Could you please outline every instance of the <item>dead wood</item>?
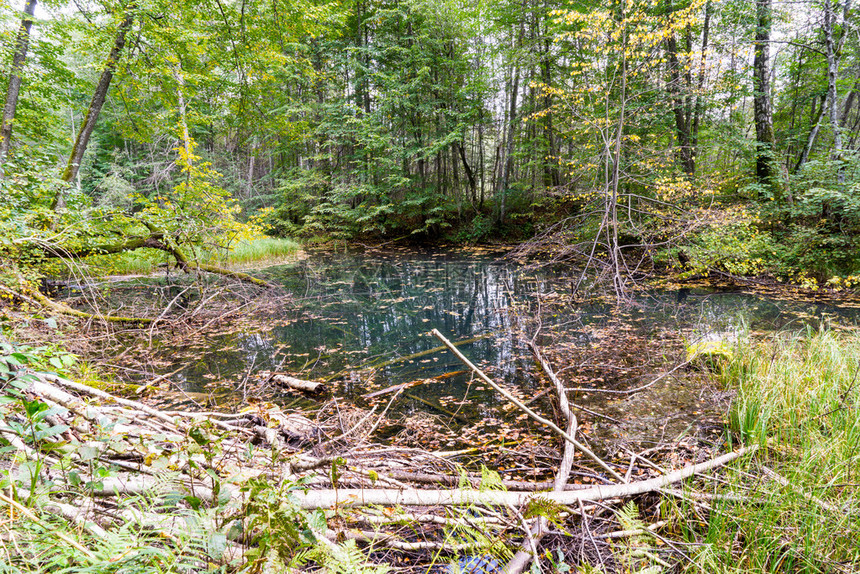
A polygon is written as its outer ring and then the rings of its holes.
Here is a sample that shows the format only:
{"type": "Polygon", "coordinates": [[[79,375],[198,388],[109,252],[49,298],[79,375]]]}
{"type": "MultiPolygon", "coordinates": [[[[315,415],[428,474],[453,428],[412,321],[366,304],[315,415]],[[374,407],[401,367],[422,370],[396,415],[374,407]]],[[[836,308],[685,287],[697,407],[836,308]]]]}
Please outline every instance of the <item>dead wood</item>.
{"type": "MultiPolygon", "coordinates": [[[[526,531],[526,538],[512,559],[508,561],[503,570],[504,574],[521,574],[537,556],[537,545],[546,533],[549,525],[549,520],[542,515],[531,528],[526,531]]],[[[573,437],[577,431],[577,418],[571,409],[571,404],[567,396],[566,390],[556,374],[545,359],[535,341],[536,334],[528,344],[537,361],[552,382],[557,394],[560,409],[568,424],[568,433],[573,437]]],[[[553,485],[553,492],[563,492],[568,481],[574,460],[575,451],[572,443],[566,441],[561,463],[553,485]]]]}
{"type": "Polygon", "coordinates": [[[772,479],[783,487],[791,489],[802,496],[807,500],[815,504],[826,511],[836,514],[840,514],[843,512],[833,505],[813,495],[806,492],[802,489],[793,485],[789,480],[766,466],[761,467],[765,475],[772,479]]]}
{"type": "Polygon", "coordinates": [[[283,386],[293,389],[311,393],[316,393],[320,391],[324,388],[324,383],[296,378],[282,373],[263,371],[259,374],[266,381],[271,381],[283,386]]]}
{"type": "Polygon", "coordinates": [[[465,424],[470,423],[469,419],[457,413],[446,408],[437,402],[426,399],[410,393],[403,393],[407,398],[426,405],[465,424]]]}
{"type": "Polygon", "coordinates": [[[149,324],[153,319],[137,317],[128,317],[89,313],[78,310],[62,303],[56,302],[45,296],[36,290],[31,290],[27,294],[17,292],[0,285],[1,290],[21,300],[26,301],[37,306],[47,308],[57,313],[89,320],[97,320],[112,323],[126,323],[149,324]]]}
{"type": "Polygon", "coordinates": [[[311,491],[294,493],[299,505],[305,509],[329,508],[336,506],[353,507],[370,505],[441,506],[465,505],[508,506],[521,506],[534,498],[540,498],[562,505],[569,505],[581,501],[599,501],[612,498],[623,498],[657,490],[661,488],[684,480],[690,477],[727,464],[742,456],[755,452],[759,446],[754,444],[701,463],[690,465],[666,475],[638,482],[591,487],[585,490],[541,493],[509,491],[433,490],[401,490],[379,489],[356,490],[348,489],[311,491]]]}
{"type": "MultiPolygon", "coordinates": [[[[386,474],[393,479],[416,483],[445,485],[452,486],[459,486],[463,479],[459,476],[448,475],[433,473],[392,470],[386,474]]],[[[556,480],[537,482],[510,480],[502,480],[502,485],[509,490],[534,491],[547,490],[553,488],[556,480]]],[[[466,479],[472,488],[481,488],[481,477],[472,475],[466,475],[466,479]]],[[[582,490],[590,487],[584,485],[566,484],[564,490],[582,490]]]]}
{"type": "MultiPolygon", "coordinates": [[[[479,449],[453,452],[439,452],[369,444],[367,429],[379,416],[379,410],[361,413],[340,426],[344,434],[331,440],[331,456],[315,458],[289,442],[283,430],[288,427],[298,431],[302,419],[312,432],[320,427],[300,415],[261,405],[246,413],[164,411],[51,375],[37,375],[26,391],[52,405],[64,406],[69,412],[57,414],[59,422],[73,427],[68,431],[79,445],[95,449],[98,462],[112,466],[111,477],[93,477],[91,464],[73,453],[69,461],[83,481],[102,483],[83,492],[54,475],[42,507],[69,520],[96,537],[126,522],[160,534],[165,544],[180,543],[188,526],[183,512],[189,513],[187,498],[214,506],[216,499],[241,514],[243,485],[250,479],[263,479],[274,484],[301,479],[307,490],[292,490],[290,496],[304,509],[371,505],[404,505],[404,509],[354,508],[329,521],[329,528],[316,533],[323,545],[349,538],[376,548],[422,556],[474,551],[468,539],[450,539],[440,535],[453,529],[473,529],[492,537],[523,530],[523,555],[531,561],[548,526],[543,518],[525,519],[522,504],[540,497],[565,506],[594,500],[589,512],[643,492],[661,492],[666,486],[727,463],[756,449],[751,447],[650,480],[571,490],[566,484],[574,447],[565,440],[565,456],[553,483],[503,482],[512,491],[481,491],[475,475],[464,475],[469,488],[461,488],[451,456],[480,453],[479,449]],[[214,461],[188,451],[200,430],[219,442],[221,455],[214,461]],[[122,503],[132,497],[153,501],[179,500],[179,506],[157,504],[146,510],[122,503]],[[112,440],[126,444],[126,449],[112,450],[101,434],[110,427],[112,440]],[[147,457],[154,449],[170,470],[151,466],[147,457]],[[247,444],[259,438],[274,445],[272,449],[251,449],[247,444]],[[421,490],[431,481],[456,487],[421,490]],[[341,476],[334,479],[328,469],[335,462],[341,476]],[[554,488],[555,492],[535,492],[536,488],[554,488]],[[462,504],[468,509],[450,508],[462,504]]],[[[34,451],[29,438],[5,432],[0,438],[20,443],[22,458],[40,458],[53,465],[50,455],[34,451]]],[[[198,517],[199,527],[214,532],[222,527],[204,513],[198,517]]],[[[239,552],[254,540],[254,533],[247,533],[229,549],[239,552]]],[[[612,539],[629,533],[611,533],[605,537],[595,531],[592,540],[612,539]]],[[[566,434],[576,433],[571,413],[566,434]]],[[[573,514],[561,512],[558,520],[576,519],[573,514]]],[[[512,564],[505,572],[516,572],[512,564]]]]}
{"type": "MultiPolygon", "coordinates": [[[[0,492],[0,501],[6,503],[16,511],[24,515],[34,522],[40,524],[50,532],[54,530],[53,534],[62,541],[80,551],[90,559],[94,559],[95,555],[87,548],[75,540],[72,539],[63,533],[53,529],[30,510],[13,499],[8,497],[4,494],[0,492]]],[[[15,514],[11,510],[10,515],[15,514]]]]}
{"type": "Polygon", "coordinates": [[[470,368],[485,382],[534,420],[549,427],[595,462],[608,473],[620,481],[624,478],[608,465],[588,448],[551,421],[537,414],[509,392],[494,382],[467,358],[436,329],[431,332],[444,343],[446,347],[470,368]]]}
{"type": "MultiPolygon", "coordinates": [[[[377,369],[412,360],[437,353],[446,349],[446,346],[442,345],[430,349],[377,362],[369,362],[360,366],[347,368],[325,378],[324,381],[329,382],[341,377],[348,372],[365,370],[370,369],[377,369]]],[[[496,331],[457,341],[453,345],[457,347],[475,342],[497,335],[496,331]]]]}

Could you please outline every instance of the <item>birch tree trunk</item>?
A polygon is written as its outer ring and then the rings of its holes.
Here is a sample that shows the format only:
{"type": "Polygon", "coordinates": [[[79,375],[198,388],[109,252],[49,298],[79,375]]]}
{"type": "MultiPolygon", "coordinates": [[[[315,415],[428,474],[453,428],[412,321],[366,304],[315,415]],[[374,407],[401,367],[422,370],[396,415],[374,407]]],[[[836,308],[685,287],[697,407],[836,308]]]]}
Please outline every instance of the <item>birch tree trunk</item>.
{"type": "MultiPolygon", "coordinates": [[[[837,86],[840,54],[845,35],[846,20],[851,4],[850,0],[846,0],[843,8],[842,29],[838,40],[834,38],[834,27],[838,24],[832,0],[825,0],[824,7],[824,27],[826,50],[828,86],[827,95],[829,102],[829,118],[833,134],[833,140],[832,159],[839,162],[843,161],[843,146],[841,134],[841,127],[837,86]]],[[[837,170],[837,181],[840,186],[845,184],[845,169],[840,165],[837,170]]]]}
{"type": "Polygon", "coordinates": [[[794,173],[798,173],[803,166],[807,161],[812,150],[819,131],[827,102],[829,94],[822,97],[821,105],[812,128],[808,136],[807,141],[803,149],[800,157],[794,169],[794,173]]]}

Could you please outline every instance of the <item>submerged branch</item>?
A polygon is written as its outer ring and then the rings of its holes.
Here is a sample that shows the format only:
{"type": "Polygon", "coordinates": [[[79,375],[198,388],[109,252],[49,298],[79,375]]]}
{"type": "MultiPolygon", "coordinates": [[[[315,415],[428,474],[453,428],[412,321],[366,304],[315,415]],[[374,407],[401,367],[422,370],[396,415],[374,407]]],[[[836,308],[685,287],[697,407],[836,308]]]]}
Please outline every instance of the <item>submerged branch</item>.
{"type": "Polygon", "coordinates": [[[611,475],[617,479],[623,482],[624,478],[602,460],[587,447],[549,420],[537,414],[516,397],[493,381],[467,358],[436,329],[431,332],[444,343],[446,347],[470,368],[485,382],[511,402],[530,417],[540,423],[546,425],[572,444],[611,475]]]}

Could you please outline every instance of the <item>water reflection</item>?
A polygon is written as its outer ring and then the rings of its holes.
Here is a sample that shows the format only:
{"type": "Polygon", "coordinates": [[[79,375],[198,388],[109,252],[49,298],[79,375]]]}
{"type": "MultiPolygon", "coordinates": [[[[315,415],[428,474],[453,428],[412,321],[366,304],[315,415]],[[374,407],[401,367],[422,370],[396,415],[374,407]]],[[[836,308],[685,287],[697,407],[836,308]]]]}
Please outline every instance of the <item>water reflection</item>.
{"type": "MultiPolygon", "coordinates": [[[[212,337],[200,360],[182,371],[186,391],[206,391],[214,379],[231,382],[236,393],[244,391],[248,377],[257,371],[276,368],[316,380],[339,374],[333,381],[335,395],[357,400],[365,393],[394,384],[432,378],[464,369],[446,350],[396,361],[440,345],[428,332],[434,327],[454,341],[478,338],[460,349],[494,378],[528,396],[537,387],[533,365],[520,342],[523,333],[532,334],[537,298],[549,306],[564,299],[570,282],[564,269],[527,273],[513,264],[501,262],[495,254],[476,256],[440,253],[403,252],[387,254],[319,253],[293,265],[267,269],[268,279],[283,285],[295,297],[295,310],[285,315],[265,317],[269,328],[253,332],[212,337]],[[366,365],[377,365],[376,370],[350,374],[366,365]]],[[[544,319],[557,335],[554,341],[585,348],[595,343],[601,330],[630,329],[643,339],[665,331],[680,333],[688,342],[714,332],[735,333],[742,329],[762,330],[797,329],[826,320],[836,323],[855,322],[857,309],[818,302],[783,301],[736,291],[721,292],[702,288],[685,288],[679,290],[642,293],[634,307],[621,314],[605,301],[560,305],[544,319]]],[[[414,387],[413,396],[433,402],[463,400],[460,413],[470,417],[491,416],[499,398],[478,386],[466,372],[414,387]]],[[[425,403],[409,398],[398,402],[401,409],[428,409],[425,403]]],[[[559,365],[573,375],[574,365],[559,365]]],[[[642,362],[661,357],[639,356],[642,362]]]]}

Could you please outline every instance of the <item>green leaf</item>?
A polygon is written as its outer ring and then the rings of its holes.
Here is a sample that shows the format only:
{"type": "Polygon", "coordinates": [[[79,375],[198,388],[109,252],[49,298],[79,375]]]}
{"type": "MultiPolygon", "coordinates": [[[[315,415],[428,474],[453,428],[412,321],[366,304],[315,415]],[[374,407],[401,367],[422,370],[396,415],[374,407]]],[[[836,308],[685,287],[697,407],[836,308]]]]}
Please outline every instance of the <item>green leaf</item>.
{"type": "Polygon", "coordinates": [[[37,440],[43,440],[43,439],[63,434],[71,428],[68,425],[58,424],[39,431],[33,434],[37,440]]]}
{"type": "Polygon", "coordinates": [[[202,504],[202,500],[198,497],[189,495],[183,498],[191,507],[194,511],[198,511],[202,504]]]}
{"type": "Polygon", "coordinates": [[[189,435],[196,443],[202,447],[207,445],[212,442],[210,437],[199,427],[194,427],[189,430],[189,435]]]}
{"type": "Polygon", "coordinates": [[[27,416],[32,419],[37,414],[42,411],[45,411],[49,409],[48,405],[38,400],[30,401],[22,398],[22,402],[24,406],[27,416]]]}
{"type": "Polygon", "coordinates": [[[208,539],[208,552],[211,559],[216,560],[221,558],[227,546],[227,538],[225,534],[220,532],[213,532],[208,539]]]}
{"type": "Polygon", "coordinates": [[[84,462],[92,460],[97,459],[100,453],[100,449],[94,446],[88,445],[82,445],[78,450],[79,455],[82,462],[84,462]]]}

